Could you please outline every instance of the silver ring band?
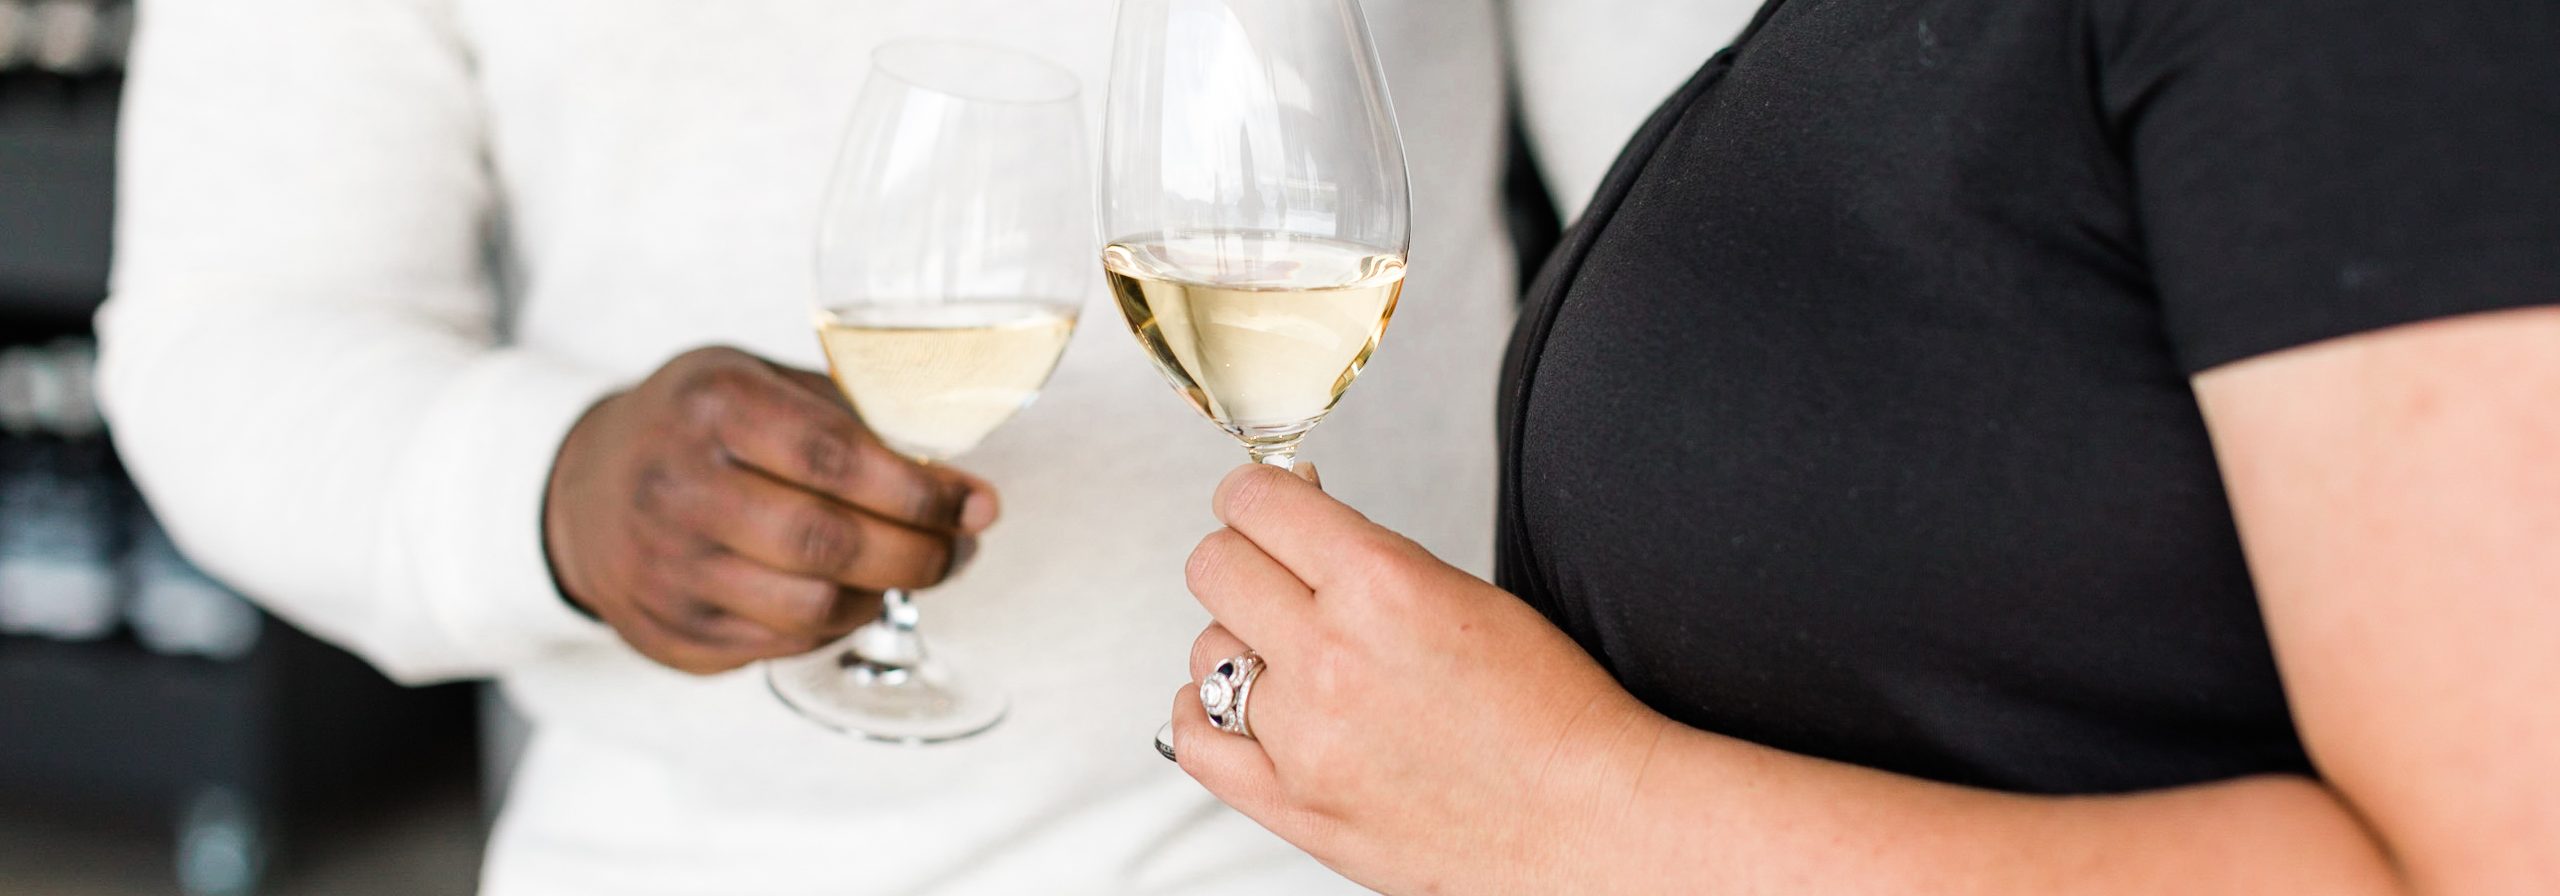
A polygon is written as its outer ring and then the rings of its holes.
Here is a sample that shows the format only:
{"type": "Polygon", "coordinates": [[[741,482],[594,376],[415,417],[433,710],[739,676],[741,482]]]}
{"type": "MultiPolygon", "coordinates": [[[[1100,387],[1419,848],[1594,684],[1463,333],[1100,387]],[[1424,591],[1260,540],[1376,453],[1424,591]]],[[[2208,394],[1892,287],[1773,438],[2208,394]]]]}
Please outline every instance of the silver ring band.
{"type": "Polygon", "coordinates": [[[1209,719],[1221,731],[1254,739],[1248,715],[1248,703],[1254,682],[1266,665],[1254,652],[1249,652],[1222,661],[1200,682],[1200,697],[1209,719]]]}

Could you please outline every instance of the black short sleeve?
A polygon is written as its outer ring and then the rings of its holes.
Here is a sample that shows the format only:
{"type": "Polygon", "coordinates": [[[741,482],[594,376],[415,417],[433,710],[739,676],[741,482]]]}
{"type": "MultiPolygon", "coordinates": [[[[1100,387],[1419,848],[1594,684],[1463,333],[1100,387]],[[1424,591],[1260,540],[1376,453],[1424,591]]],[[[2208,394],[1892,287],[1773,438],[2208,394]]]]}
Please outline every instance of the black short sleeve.
{"type": "Polygon", "coordinates": [[[2560,301],[2560,2],[2524,0],[2093,0],[2096,73],[2108,123],[2131,163],[2140,228],[2177,360],[2190,372],[2303,343],[2430,318],[2560,301]]]}

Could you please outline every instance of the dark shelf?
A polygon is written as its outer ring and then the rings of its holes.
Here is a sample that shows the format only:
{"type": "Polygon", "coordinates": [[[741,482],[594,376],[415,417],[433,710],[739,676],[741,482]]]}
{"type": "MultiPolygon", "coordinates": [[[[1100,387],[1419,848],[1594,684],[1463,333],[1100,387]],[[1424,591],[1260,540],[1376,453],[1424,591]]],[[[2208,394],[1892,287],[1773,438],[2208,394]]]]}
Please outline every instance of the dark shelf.
{"type": "Polygon", "coordinates": [[[344,790],[372,785],[471,749],[474,723],[470,694],[461,688],[403,689],[354,658],[269,619],[255,651],[243,660],[225,662],[153,654],[128,639],[76,644],[0,636],[0,786],[0,791],[45,800],[109,802],[145,812],[160,811],[209,783],[231,787],[279,809],[325,808],[344,790]]]}
{"type": "Polygon", "coordinates": [[[172,872],[189,893],[254,893],[256,877],[297,864],[295,845],[321,839],[346,819],[363,817],[386,798],[406,794],[419,783],[468,774],[476,757],[476,714],[468,685],[402,689],[356,659],[270,618],[254,651],[239,661],[218,661],[153,654],[127,638],[76,644],[0,635],[0,808],[94,819],[125,819],[164,826],[172,835],[172,872]],[[240,842],[263,871],[250,872],[249,890],[198,886],[188,880],[190,843],[240,842]]]}
{"type": "Polygon", "coordinates": [[[0,780],[40,800],[111,802],[155,810],[202,782],[257,786],[251,731],[258,725],[238,710],[254,703],[256,668],[246,663],[217,663],[151,654],[126,640],[72,645],[29,638],[0,637],[0,719],[7,723],[0,737],[0,780]]]}
{"type": "Polygon", "coordinates": [[[85,320],[105,293],[113,217],[115,124],[119,85],[117,78],[67,79],[19,74],[0,77],[0,316],[43,323],[85,320]]]}

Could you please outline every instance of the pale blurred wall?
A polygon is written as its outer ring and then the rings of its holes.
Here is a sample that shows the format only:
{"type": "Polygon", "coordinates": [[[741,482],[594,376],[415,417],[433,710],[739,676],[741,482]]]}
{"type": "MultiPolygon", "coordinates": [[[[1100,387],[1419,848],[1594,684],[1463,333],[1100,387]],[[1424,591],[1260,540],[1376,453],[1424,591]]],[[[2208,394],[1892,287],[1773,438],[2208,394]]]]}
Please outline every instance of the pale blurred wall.
{"type": "Polygon", "coordinates": [[[1578,217],[1625,142],[1663,100],[1716,51],[1730,43],[1761,5],[1760,0],[1510,0],[1512,35],[1526,129],[1551,192],[1567,223],[1578,217]]]}

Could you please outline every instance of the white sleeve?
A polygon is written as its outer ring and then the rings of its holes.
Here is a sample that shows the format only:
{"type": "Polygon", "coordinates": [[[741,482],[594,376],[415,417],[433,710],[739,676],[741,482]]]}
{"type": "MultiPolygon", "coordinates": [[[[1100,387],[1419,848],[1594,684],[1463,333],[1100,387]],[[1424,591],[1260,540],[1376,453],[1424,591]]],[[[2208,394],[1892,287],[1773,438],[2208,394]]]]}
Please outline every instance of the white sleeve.
{"type": "Polygon", "coordinates": [[[484,250],[495,202],[472,66],[445,5],[433,0],[149,0],[142,5],[124,112],[116,261],[110,300],[100,313],[102,398],[125,463],[176,539],[197,561],[287,620],[351,650],[405,683],[490,674],[561,646],[611,637],[558,596],[541,547],[541,510],[551,462],[570,425],[616,383],[550,355],[501,345],[484,250]]]}

